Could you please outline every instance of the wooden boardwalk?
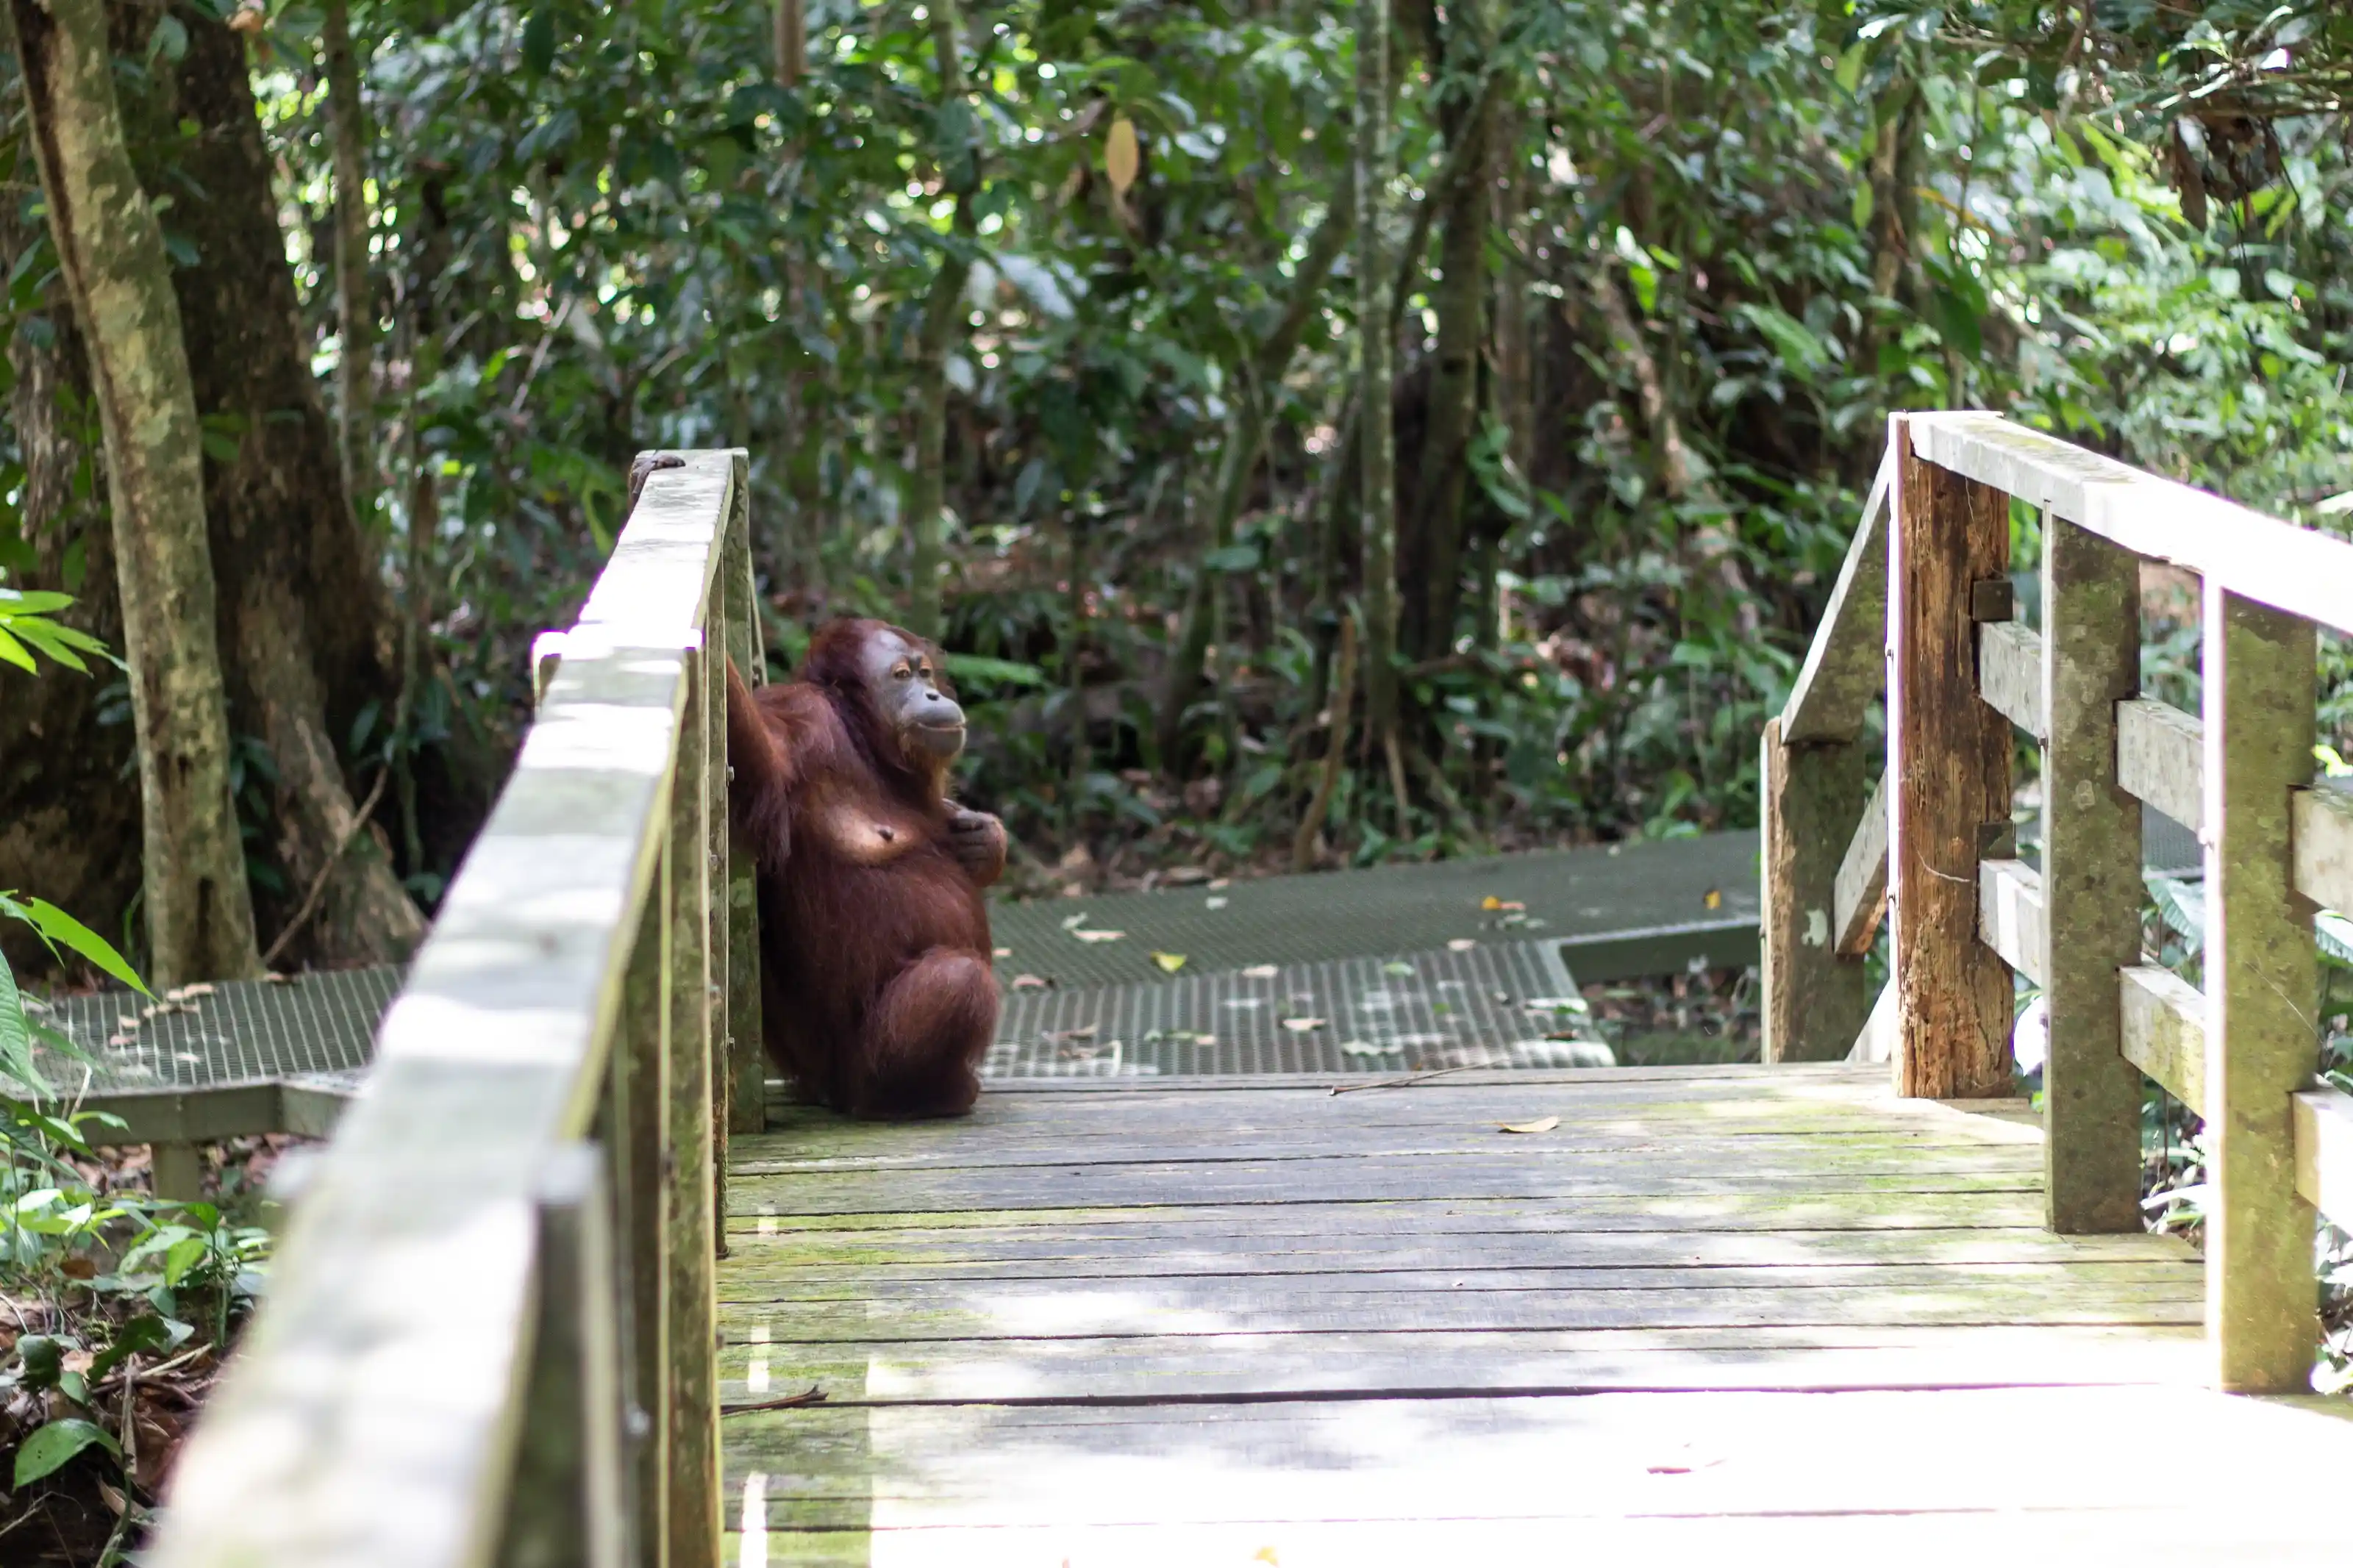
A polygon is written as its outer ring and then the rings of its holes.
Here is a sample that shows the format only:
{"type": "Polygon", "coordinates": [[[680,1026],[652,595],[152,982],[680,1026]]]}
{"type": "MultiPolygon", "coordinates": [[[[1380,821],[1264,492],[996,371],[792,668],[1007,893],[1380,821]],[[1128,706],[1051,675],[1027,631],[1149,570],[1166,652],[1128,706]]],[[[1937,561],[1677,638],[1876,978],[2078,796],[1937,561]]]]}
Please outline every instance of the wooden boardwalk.
{"type": "Polygon", "coordinates": [[[963,1122],[866,1127],[801,1109],[733,1145],[721,1308],[725,1499],[734,1562],[1089,1568],[1685,1562],[2342,1563],[2350,1560],[2337,1498],[2353,1460],[2346,1402],[2253,1402],[2203,1392],[2202,1268],[2181,1242],[2155,1237],[2060,1237],[2042,1231],[2041,1135],[2021,1104],[1957,1107],[1893,1098],[1883,1071],[1835,1066],[1475,1073],[1334,1096],[1329,1077],[1006,1082],[963,1122]],[[818,1387],[823,1405],[747,1409],[818,1387]]]}

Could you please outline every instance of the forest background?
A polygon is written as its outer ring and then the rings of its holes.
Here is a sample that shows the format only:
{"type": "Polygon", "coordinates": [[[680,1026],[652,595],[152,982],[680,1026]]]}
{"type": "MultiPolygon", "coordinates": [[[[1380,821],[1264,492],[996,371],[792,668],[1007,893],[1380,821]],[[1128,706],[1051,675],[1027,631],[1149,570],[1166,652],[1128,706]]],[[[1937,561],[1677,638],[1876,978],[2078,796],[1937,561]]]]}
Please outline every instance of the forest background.
{"type": "MultiPolygon", "coordinates": [[[[769,646],[781,672],[824,615],[873,613],[939,634],[976,723],[966,796],[1006,816],[1029,890],[1754,824],[1758,728],[1787,693],[1896,409],[1984,406],[2309,526],[2353,526],[2353,12],[2331,0],[1768,5],[1738,0],[1398,0],[1387,15],[1309,0],[533,4],[7,1],[18,43],[77,8],[103,19],[125,143],[161,232],[197,412],[211,613],[174,630],[216,643],[227,717],[227,776],[259,945],[278,967],[382,958],[412,942],[486,810],[529,712],[529,639],[569,620],[621,521],[630,456],[648,447],[746,446],[769,646]],[[1393,525],[1358,490],[1362,405],[1382,407],[1397,457],[1393,525]],[[1358,91],[1359,41],[1385,32],[1391,68],[1358,91]]],[[[58,83],[0,49],[1,587],[75,595],[59,620],[123,647],[100,406],[39,179],[27,103],[58,83]]],[[[128,684],[94,659],[89,675],[0,669],[0,888],[34,888],[143,959],[141,801],[128,684]]],[[[2194,609],[2150,579],[2151,683],[2195,704],[2194,609]]],[[[2326,647],[2324,731],[2341,751],[2353,726],[2353,658],[2326,647]]]]}

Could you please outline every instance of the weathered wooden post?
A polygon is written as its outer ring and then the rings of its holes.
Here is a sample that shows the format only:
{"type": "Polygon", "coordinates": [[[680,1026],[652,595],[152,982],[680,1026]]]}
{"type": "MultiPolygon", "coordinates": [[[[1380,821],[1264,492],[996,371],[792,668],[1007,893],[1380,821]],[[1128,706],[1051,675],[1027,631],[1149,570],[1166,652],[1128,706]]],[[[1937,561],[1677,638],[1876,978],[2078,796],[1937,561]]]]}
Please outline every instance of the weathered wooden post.
{"type": "MultiPolygon", "coordinates": [[[[729,932],[724,980],[728,994],[724,1040],[730,1081],[728,1123],[732,1132],[759,1132],[765,1128],[765,1070],[759,967],[759,933],[754,856],[730,827],[725,895],[729,932]]],[[[719,592],[724,609],[725,652],[749,688],[765,684],[765,666],[749,535],[747,470],[738,467],[733,505],[723,550],[719,592]]],[[[718,729],[723,750],[724,715],[718,729]]],[[[719,1221],[725,1225],[724,1205],[719,1221]]]]}
{"type": "Polygon", "coordinates": [[[1883,460],[1862,511],[1818,635],[1781,714],[1767,722],[1762,741],[1762,962],[1764,999],[1762,1058],[1767,1062],[1839,1059],[1848,1055],[1870,1011],[1861,950],[1841,942],[1839,880],[1844,857],[1869,797],[1867,757],[1860,740],[1865,719],[1884,681],[1886,551],[1884,516],[1892,470],[1883,460]]]}
{"type": "Polygon", "coordinates": [[[2010,854],[2010,721],[1978,697],[1973,591],[1979,583],[2008,584],[2008,502],[2004,493],[1926,461],[1915,450],[1906,416],[1890,419],[1890,447],[1897,454],[1888,587],[1888,879],[1892,984],[1896,989],[1897,1089],[1905,1096],[1943,1099],[2009,1095],[2015,1086],[2010,1047],[2015,993],[2010,966],[1978,939],[1979,860],[2010,854]]]}
{"type": "Polygon", "coordinates": [[[670,927],[668,1152],[663,1173],[670,1218],[667,1237],[670,1376],[669,1479],[669,1568],[715,1568],[721,1550],[722,1530],[717,1470],[716,1333],[712,974],[709,964],[712,900],[709,752],[712,663],[704,646],[683,650],[684,694],[672,787],[666,916],[670,927]]]}
{"type": "Polygon", "coordinates": [[[1762,741],[1762,967],[1765,997],[1763,1061],[1778,1062],[1843,1059],[1870,1011],[1863,962],[1841,953],[1835,943],[1836,882],[1841,856],[1868,795],[1863,749],[1852,740],[1792,745],[1783,740],[1783,717],[1767,721],[1762,741]]]}
{"type": "Polygon", "coordinates": [[[2206,1209],[2207,1315],[2221,1387],[2236,1392],[2282,1394],[2308,1392],[2318,1336],[2314,1277],[2315,1209],[2297,1190],[2293,1095],[2309,1086],[2316,1060],[2317,971],[2311,902],[2296,889],[2292,842],[2293,794],[2311,783],[2315,738],[2316,643],[2311,623],[2230,593],[2209,575],[2203,601],[2204,863],[2208,906],[2203,975],[2206,998],[2206,1114],[2211,1194],[2206,1209]]]}
{"type": "Polygon", "coordinates": [[[601,1152],[591,1143],[573,1143],[554,1151],[539,1179],[534,1259],[535,1316],[515,1469],[510,1487],[498,1568],[620,1568],[624,1561],[624,1515],[614,1261],[601,1152]]]}
{"type": "Polygon", "coordinates": [[[669,1221],[668,1146],[669,1091],[670,857],[665,845],[638,921],[613,1046],[610,1076],[615,1131],[613,1169],[618,1252],[616,1273],[621,1286],[625,1451],[629,1479],[628,1557],[635,1568],[660,1568],[666,1560],[669,1525],[670,1273],[666,1264],[669,1221]]]}
{"type": "Polygon", "coordinates": [[[2042,890],[2047,951],[2042,963],[2050,1039],[2044,1071],[2047,1224],[2061,1233],[2134,1232],[2139,1229],[2141,1074],[2123,1055],[2120,973],[2140,963],[2143,842],[2139,803],[2117,782],[2117,706],[2139,695],[2139,570],[2134,554],[2045,510],[2042,542],[2042,890]]]}

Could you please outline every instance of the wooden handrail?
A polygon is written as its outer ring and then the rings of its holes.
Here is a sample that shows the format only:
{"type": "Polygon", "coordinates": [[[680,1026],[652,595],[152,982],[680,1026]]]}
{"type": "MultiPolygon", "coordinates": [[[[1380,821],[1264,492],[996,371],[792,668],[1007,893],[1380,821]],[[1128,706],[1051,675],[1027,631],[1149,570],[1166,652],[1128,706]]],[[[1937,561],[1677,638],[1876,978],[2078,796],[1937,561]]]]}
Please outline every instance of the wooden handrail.
{"type": "Polygon", "coordinates": [[[2313,785],[2315,624],[2353,632],[2353,543],[2279,521],[1984,413],[1895,416],[1881,475],[1791,703],[1767,727],[1764,750],[1767,1059],[1890,1059],[1907,1094],[2005,1093],[2013,973],[2042,987],[2051,1030],[2044,1080],[2048,1222],[2069,1233],[2137,1227],[2142,1073],[2209,1121],[2209,1328],[2221,1386],[2290,1393],[2307,1388],[2316,1338],[2311,1265],[2315,1209],[2353,1221],[2353,1098],[2316,1082],[2315,909],[2353,907],[2353,796],[2313,785]],[[2189,826],[2205,843],[2204,994],[2143,957],[2139,927],[2143,805],[2189,826]],[[2139,570],[2143,558],[2168,561],[2203,576],[2203,712],[2185,714],[2138,691],[2139,570]],[[2006,530],[2012,499],[2042,511],[2042,627],[2010,620],[2006,530]],[[2013,727],[2043,748],[2040,864],[2019,860],[2010,839],[2008,761],[2013,727]],[[1860,733],[1884,659],[1890,752],[1881,784],[1862,805],[1860,733]],[[1858,1016],[1861,970],[1883,884],[1892,935],[1888,988],[1858,1016]]]}
{"type": "Polygon", "coordinates": [[[724,1042],[757,1013],[744,987],[749,899],[739,920],[726,834],[723,691],[710,654],[752,645],[744,454],[704,450],[651,476],[578,624],[540,653],[545,690],[510,779],[382,1026],[371,1080],[294,1195],[267,1300],[176,1468],[171,1505],[152,1560],[169,1568],[649,1561],[701,1568],[719,1560],[713,1258],[720,1236],[715,1184],[724,1163],[724,1042]]]}

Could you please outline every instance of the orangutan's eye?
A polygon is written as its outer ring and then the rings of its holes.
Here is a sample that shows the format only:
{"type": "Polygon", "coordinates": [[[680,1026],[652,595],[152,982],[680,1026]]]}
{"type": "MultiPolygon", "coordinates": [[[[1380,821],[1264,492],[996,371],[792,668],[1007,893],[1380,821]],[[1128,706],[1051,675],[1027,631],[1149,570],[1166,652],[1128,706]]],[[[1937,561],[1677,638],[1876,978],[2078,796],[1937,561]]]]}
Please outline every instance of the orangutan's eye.
{"type": "Polygon", "coordinates": [[[893,675],[895,679],[902,680],[909,679],[913,671],[907,667],[902,665],[894,668],[893,675]]]}

